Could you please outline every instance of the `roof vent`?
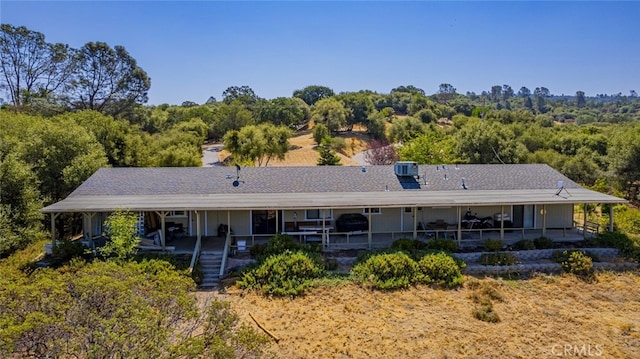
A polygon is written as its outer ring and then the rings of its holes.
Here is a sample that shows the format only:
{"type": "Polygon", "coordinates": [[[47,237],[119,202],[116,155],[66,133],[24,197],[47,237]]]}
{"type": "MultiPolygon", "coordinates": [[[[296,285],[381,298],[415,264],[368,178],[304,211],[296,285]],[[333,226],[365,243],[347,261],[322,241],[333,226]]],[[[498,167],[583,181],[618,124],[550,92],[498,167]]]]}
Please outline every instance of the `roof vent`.
{"type": "Polygon", "coordinates": [[[418,164],[416,162],[408,161],[400,161],[395,163],[394,169],[395,171],[395,175],[401,177],[415,177],[419,178],[418,168],[418,164]]]}

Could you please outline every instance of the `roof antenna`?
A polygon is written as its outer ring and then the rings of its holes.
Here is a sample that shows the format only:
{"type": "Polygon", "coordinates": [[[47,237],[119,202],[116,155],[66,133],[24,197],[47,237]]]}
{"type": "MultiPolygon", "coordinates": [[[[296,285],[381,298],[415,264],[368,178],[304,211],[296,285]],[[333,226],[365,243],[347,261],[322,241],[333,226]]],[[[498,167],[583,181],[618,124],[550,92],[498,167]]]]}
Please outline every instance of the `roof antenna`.
{"type": "Polygon", "coordinates": [[[239,176],[241,168],[237,163],[236,166],[236,181],[235,179],[232,183],[233,187],[238,187],[240,183],[245,183],[244,181],[240,181],[240,176],[239,176]]]}

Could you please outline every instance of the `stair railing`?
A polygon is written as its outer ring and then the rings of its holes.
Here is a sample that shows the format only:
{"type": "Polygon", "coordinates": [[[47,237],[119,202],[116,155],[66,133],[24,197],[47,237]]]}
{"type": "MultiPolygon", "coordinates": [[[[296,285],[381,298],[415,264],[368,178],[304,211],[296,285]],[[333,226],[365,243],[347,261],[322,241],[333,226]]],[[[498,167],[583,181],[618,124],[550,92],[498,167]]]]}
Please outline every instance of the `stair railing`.
{"type": "Polygon", "coordinates": [[[220,278],[224,276],[227,259],[230,247],[231,241],[231,231],[227,231],[227,234],[225,243],[222,256],[222,260],[220,270],[219,276],[220,278]]]}
{"type": "Polygon", "coordinates": [[[200,253],[201,245],[201,241],[196,241],[196,245],[194,246],[194,250],[192,256],[191,262],[189,268],[189,272],[192,273],[199,258],[201,251],[200,253]]]}

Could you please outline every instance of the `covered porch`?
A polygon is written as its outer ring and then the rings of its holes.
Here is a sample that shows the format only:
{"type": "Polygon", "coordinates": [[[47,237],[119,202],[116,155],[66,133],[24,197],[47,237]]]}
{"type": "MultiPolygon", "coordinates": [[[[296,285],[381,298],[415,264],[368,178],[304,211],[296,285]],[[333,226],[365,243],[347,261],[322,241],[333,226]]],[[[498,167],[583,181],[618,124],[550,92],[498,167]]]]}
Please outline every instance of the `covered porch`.
{"type": "MultiPolygon", "coordinates": [[[[508,245],[523,239],[546,237],[558,242],[579,241],[595,233],[586,216],[575,212],[575,206],[596,203],[625,203],[621,199],[583,189],[573,189],[571,197],[562,197],[546,192],[524,190],[520,191],[465,191],[346,193],[303,193],[287,196],[278,193],[244,194],[218,194],[214,197],[187,195],[174,196],[94,197],[70,198],[42,210],[50,215],[52,241],[55,246],[55,221],[60,213],[83,213],[85,220],[85,233],[98,234],[102,231],[101,225],[108,214],[118,208],[126,208],[140,215],[141,233],[148,234],[144,226],[145,213],[153,213],[158,220],[153,227],[165,235],[172,226],[181,227],[185,234],[168,242],[164,235],[160,237],[159,250],[167,250],[169,245],[178,253],[192,253],[192,268],[197,263],[202,252],[211,250],[222,253],[223,261],[219,272],[224,273],[226,258],[231,254],[248,250],[256,244],[266,242],[276,234],[284,232],[290,233],[301,242],[316,242],[326,250],[341,249],[370,249],[387,247],[398,238],[412,238],[425,241],[435,238],[451,238],[462,248],[479,246],[487,239],[500,239],[508,245]],[[336,225],[341,214],[355,214],[363,215],[368,222],[362,230],[341,233],[336,225]],[[472,212],[476,218],[491,218],[493,222],[489,228],[473,226],[464,220],[466,212],[472,212]]],[[[611,208],[608,229],[613,230],[613,213],[611,208]]]]}

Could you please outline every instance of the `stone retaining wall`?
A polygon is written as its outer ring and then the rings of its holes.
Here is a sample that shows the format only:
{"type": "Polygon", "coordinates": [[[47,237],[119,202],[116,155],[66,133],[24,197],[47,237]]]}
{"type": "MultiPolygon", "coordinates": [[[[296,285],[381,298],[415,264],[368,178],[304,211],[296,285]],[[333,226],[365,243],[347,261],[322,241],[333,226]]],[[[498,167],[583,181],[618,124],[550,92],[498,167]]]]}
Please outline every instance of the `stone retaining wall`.
{"type": "MultiPolygon", "coordinates": [[[[547,259],[551,259],[553,252],[560,250],[576,250],[574,249],[542,249],[540,250],[530,250],[512,251],[502,252],[505,253],[510,253],[516,256],[519,261],[534,261],[547,259]]],[[[584,248],[582,249],[577,249],[592,253],[600,257],[617,257],[619,254],[619,250],[615,248],[584,248]]],[[[479,262],[481,255],[485,253],[497,253],[495,252],[474,252],[472,253],[452,253],[453,256],[469,263],[479,262]]]]}

